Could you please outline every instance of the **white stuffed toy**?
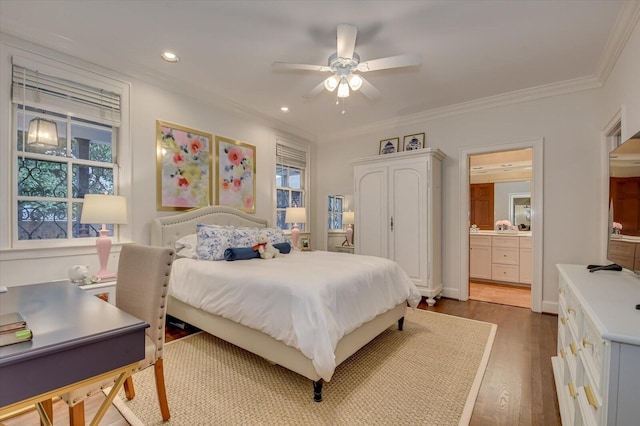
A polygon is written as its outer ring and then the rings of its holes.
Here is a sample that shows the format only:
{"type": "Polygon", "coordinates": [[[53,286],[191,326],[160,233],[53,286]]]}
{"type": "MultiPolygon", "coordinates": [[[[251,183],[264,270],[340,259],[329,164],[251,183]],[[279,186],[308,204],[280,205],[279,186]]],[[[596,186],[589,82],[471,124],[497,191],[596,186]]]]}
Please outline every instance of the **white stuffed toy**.
{"type": "Polygon", "coordinates": [[[268,240],[267,236],[263,234],[260,234],[259,237],[260,242],[257,243],[259,253],[261,258],[265,259],[269,259],[274,258],[282,256],[281,255],[280,251],[271,244],[268,240]]]}

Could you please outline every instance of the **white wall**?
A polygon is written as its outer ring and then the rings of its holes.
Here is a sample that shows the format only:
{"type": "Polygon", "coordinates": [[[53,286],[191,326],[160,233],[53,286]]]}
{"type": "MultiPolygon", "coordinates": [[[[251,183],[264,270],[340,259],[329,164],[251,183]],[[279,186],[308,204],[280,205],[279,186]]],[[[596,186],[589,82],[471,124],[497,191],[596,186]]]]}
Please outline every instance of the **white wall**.
{"type": "MultiPolygon", "coordinates": [[[[321,179],[316,179],[315,197],[324,197],[329,193],[353,193],[353,176],[349,161],[355,158],[376,154],[381,139],[426,131],[426,146],[440,148],[447,156],[443,163],[443,279],[446,295],[457,296],[461,285],[461,268],[467,268],[459,263],[460,243],[460,213],[459,152],[461,148],[492,146],[529,139],[544,138],[544,196],[543,309],[552,310],[557,300],[557,284],[556,263],[593,263],[599,256],[599,234],[592,232],[597,227],[599,215],[599,198],[593,196],[593,188],[599,187],[601,175],[592,172],[600,167],[599,156],[598,89],[494,108],[445,118],[429,120],[418,126],[390,129],[383,134],[367,134],[352,140],[318,146],[316,170],[329,171],[321,179]]],[[[315,233],[322,233],[317,221],[315,233]]]]}
{"type": "MultiPolygon", "coordinates": [[[[135,243],[149,244],[150,223],[156,217],[176,213],[174,212],[156,212],[156,120],[166,121],[209,133],[245,142],[256,146],[256,216],[269,219],[272,224],[275,218],[274,199],[275,141],[278,134],[300,142],[308,143],[300,138],[278,132],[259,118],[249,116],[241,111],[234,111],[213,105],[173,92],[171,86],[161,87],[101,69],[107,75],[131,83],[131,138],[133,165],[130,191],[132,195],[128,201],[128,206],[131,211],[130,236],[135,243]]],[[[89,265],[91,271],[97,271],[99,267],[94,246],[50,250],[11,250],[6,240],[0,250],[0,284],[8,286],[67,278],[68,267],[79,264],[89,265]]],[[[3,84],[0,101],[2,125],[0,144],[0,154],[11,156],[11,106],[9,84],[3,84]]],[[[0,172],[0,194],[3,200],[2,221],[9,221],[9,191],[13,166],[0,172]]],[[[46,52],[48,56],[85,68],[97,69],[78,60],[25,43],[18,41],[19,47],[38,53],[46,52]]],[[[10,56],[3,51],[0,62],[4,82],[10,78],[10,56]]],[[[115,244],[109,262],[109,270],[114,271],[117,267],[119,247],[115,244]]]]}

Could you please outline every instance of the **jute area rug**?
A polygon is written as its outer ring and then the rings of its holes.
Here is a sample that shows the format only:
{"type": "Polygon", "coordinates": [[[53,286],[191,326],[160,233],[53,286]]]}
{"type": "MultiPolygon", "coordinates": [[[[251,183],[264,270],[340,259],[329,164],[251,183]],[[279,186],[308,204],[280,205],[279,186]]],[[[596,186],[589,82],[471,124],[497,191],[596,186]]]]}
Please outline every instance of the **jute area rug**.
{"type": "MultiPolygon", "coordinates": [[[[311,381],[282,367],[271,364],[261,358],[205,333],[200,333],[166,344],[164,352],[165,377],[171,417],[169,425],[449,425],[468,424],[488,360],[497,325],[425,311],[407,309],[403,331],[399,332],[395,326],[388,329],[338,367],[331,381],[324,384],[322,403],[313,402],[311,381]]],[[[137,397],[127,402],[122,391],[114,404],[132,425],[162,425],[151,367],[133,376],[137,397]]]]}

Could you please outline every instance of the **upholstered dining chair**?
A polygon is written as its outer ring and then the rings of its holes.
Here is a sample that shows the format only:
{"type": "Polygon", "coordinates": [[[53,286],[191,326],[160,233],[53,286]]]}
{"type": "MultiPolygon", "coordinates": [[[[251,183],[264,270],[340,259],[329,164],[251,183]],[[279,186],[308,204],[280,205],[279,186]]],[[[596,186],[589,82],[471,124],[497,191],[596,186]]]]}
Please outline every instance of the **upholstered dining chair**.
{"type": "MultiPolygon", "coordinates": [[[[173,249],[132,244],[123,246],[119,258],[117,277],[115,306],[151,325],[146,329],[145,344],[145,358],[138,364],[138,371],[154,365],[155,381],[162,419],[166,422],[170,417],[164,380],[163,361],[163,352],[168,281],[175,253],[173,249]]],[[[114,379],[99,386],[83,388],[60,396],[69,406],[70,425],[85,425],[84,412],[84,400],[90,396],[113,384],[114,379]]],[[[132,399],[135,395],[132,376],[128,376],[124,384],[126,399],[132,399]]]]}

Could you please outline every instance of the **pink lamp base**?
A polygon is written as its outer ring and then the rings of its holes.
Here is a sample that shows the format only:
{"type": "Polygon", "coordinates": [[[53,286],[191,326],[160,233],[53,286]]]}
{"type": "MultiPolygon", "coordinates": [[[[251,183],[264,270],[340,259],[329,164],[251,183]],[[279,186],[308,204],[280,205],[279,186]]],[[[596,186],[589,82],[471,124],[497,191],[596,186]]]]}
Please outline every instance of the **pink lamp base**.
{"type": "Polygon", "coordinates": [[[100,266],[100,270],[95,276],[101,280],[115,279],[116,275],[115,273],[107,271],[107,265],[109,257],[112,244],[111,239],[107,236],[108,232],[104,223],[99,231],[100,235],[96,241],[96,245],[100,266]]]}
{"type": "Polygon", "coordinates": [[[295,250],[300,250],[299,245],[299,236],[300,232],[298,227],[297,224],[294,224],[292,229],[291,232],[291,236],[293,248],[295,250]]]}

